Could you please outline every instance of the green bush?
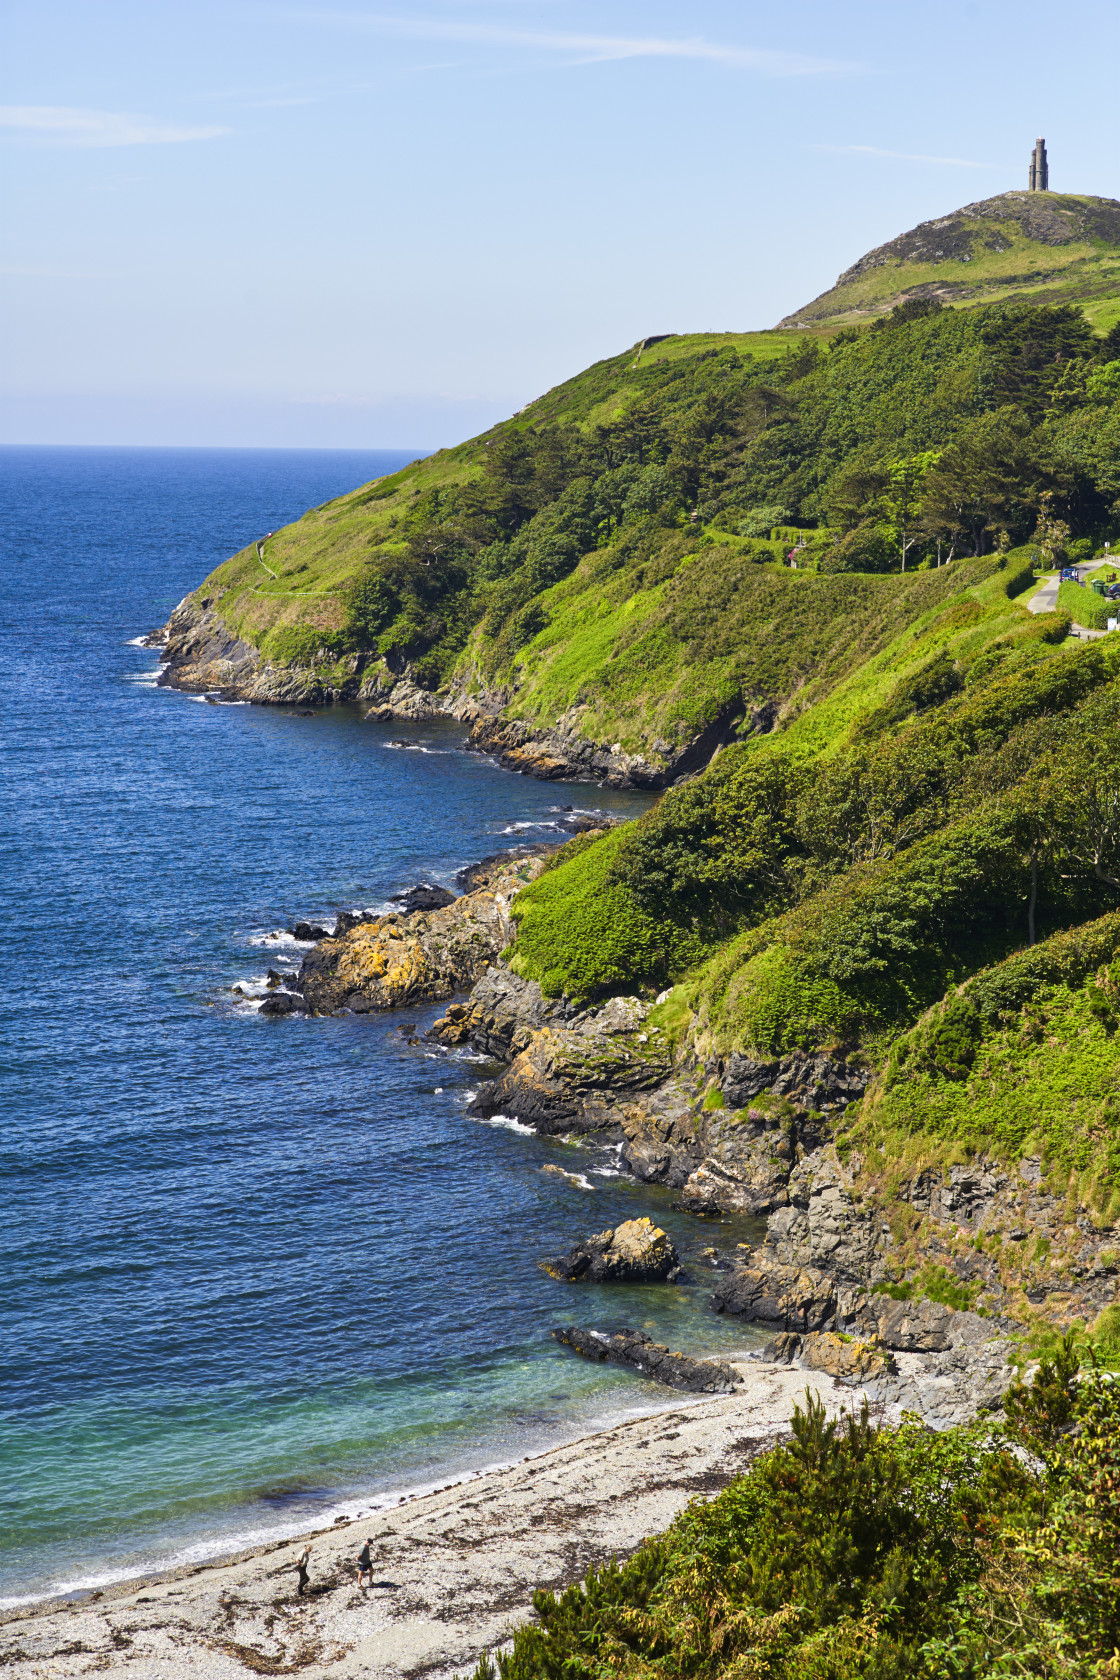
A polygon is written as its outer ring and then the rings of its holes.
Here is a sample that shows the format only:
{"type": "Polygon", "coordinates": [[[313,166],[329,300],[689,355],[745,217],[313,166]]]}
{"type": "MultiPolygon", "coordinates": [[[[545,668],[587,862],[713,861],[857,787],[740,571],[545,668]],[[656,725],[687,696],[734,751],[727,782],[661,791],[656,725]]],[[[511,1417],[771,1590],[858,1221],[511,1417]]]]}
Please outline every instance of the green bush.
{"type": "Polygon", "coordinates": [[[626,831],[620,828],[573,852],[523,890],[512,905],[518,933],[509,958],[511,966],[526,978],[538,980],[546,997],[563,994],[580,1001],[607,993],[660,988],[701,957],[705,946],[697,935],[643,909],[625,887],[612,883],[612,870],[626,831]]]}
{"type": "Polygon", "coordinates": [[[867,522],[846,533],[822,553],[819,569],[825,573],[882,573],[890,571],[898,560],[897,546],[888,533],[876,523],[867,522]]]}
{"type": "Polygon", "coordinates": [[[511,1648],[481,1660],[474,1680],[883,1680],[980,1680],[994,1675],[1113,1680],[1120,1625],[1117,1559],[1120,1554],[1120,1386],[1082,1372],[1070,1337],[1030,1384],[1012,1389],[1005,1430],[977,1424],[934,1433],[912,1420],[895,1429],[873,1427],[867,1413],[830,1422],[814,1397],[794,1413],[791,1441],[768,1451],[714,1500],[692,1504],[663,1535],[649,1539],[627,1563],[609,1562],[562,1592],[534,1594],[535,1622],[516,1630],[511,1648]]]}
{"type": "Polygon", "coordinates": [[[1060,583],[1056,604],[1058,610],[1066,612],[1075,623],[1091,629],[1106,629],[1108,618],[1120,616],[1120,603],[1108,601],[1086,586],[1068,580],[1060,583]]]}

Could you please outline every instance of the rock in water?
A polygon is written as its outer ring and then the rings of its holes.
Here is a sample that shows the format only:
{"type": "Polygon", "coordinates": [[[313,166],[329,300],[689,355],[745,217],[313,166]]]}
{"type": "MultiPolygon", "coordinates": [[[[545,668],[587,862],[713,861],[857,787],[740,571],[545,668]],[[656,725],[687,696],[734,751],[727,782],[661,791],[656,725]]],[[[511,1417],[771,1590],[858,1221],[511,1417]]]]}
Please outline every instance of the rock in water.
{"type": "Polygon", "coordinates": [[[443,908],[455,902],[456,895],[445,888],[439,887],[427,882],[422,882],[402,894],[392,895],[391,902],[400,905],[403,913],[408,914],[417,911],[430,911],[443,908]]]}
{"type": "Polygon", "coordinates": [[[309,1007],[305,999],[300,995],[287,992],[275,991],[265,998],[260,1007],[259,1014],[267,1016],[286,1016],[297,1013],[309,1013],[309,1007]]]}
{"type": "Polygon", "coordinates": [[[328,930],[316,924],[312,924],[306,921],[299,921],[287,930],[292,937],[301,942],[317,942],[330,937],[328,930]]]}
{"type": "Polygon", "coordinates": [[[573,1326],[555,1329],[550,1333],[554,1339],[585,1357],[601,1362],[612,1362],[628,1366],[674,1388],[703,1393],[725,1392],[741,1384],[741,1378],[732,1366],[722,1361],[699,1361],[670,1350],[637,1330],[623,1330],[610,1335],[573,1326]]]}
{"type": "Polygon", "coordinates": [[[646,1283],[678,1280],[682,1274],[679,1257],[668,1235],[646,1216],[585,1238],[565,1255],[541,1264],[551,1276],[567,1281],[646,1283]]]}

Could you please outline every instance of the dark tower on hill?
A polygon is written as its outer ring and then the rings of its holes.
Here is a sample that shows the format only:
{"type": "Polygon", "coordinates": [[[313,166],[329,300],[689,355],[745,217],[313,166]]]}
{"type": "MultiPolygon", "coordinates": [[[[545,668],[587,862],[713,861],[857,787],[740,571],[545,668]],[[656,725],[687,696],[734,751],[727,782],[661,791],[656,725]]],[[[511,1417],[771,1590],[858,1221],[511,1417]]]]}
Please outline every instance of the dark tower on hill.
{"type": "Polygon", "coordinates": [[[1029,171],[1029,191],[1048,191],[1048,163],[1045,140],[1038,137],[1033,151],[1029,171]]]}

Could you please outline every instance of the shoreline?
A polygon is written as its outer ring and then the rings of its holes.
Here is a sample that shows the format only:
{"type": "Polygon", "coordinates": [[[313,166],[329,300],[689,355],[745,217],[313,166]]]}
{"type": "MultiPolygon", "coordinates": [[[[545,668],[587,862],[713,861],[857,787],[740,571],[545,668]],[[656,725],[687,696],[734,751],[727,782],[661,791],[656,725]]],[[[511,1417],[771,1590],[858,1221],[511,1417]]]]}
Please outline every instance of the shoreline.
{"type": "MultiPolygon", "coordinates": [[[[0,1596],[0,1627],[17,1618],[82,1606],[93,1598],[108,1600],[144,1590],[147,1585],[191,1577],[202,1569],[224,1567],[354,1523],[369,1522],[436,1494],[473,1486],[486,1477],[500,1475],[554,1453],[672,1410],[704,1404],[711,1396],[695,1395],[628,1373],[650,1394],[648,1405],[631,1396],[631,1402],[596,1406],[589,1416],[571,1415],[567,1428],[558,1425],[548,1440],[515,1457],[496,1457],[476,1466],[442,1470],[437,1462],[429,1475],[400,1487],[348,1491],[341,1486],[318,1513],[308,1511],[288,1522],[279,1517],[268,1529],[250,1530],[252,1504],[246,1503],[246,1522],[225,1536],[201,1534],[161,1548],[168,1554],[149,1563],[115,1569],[109,1560],[99,1574],[44,1590],[0,1596]]],[[[745,1348],[737,1353],[717,1355],[749,1370],[757,1369],[757,1361],[745,1348]]],[[[744,1341],[750,1340],[752,1327],[743,1325],[744,1341]]]]}
{"type": "Polygon", "coordinates": [[[49,1662],[52,1674],[127,1673],[134,1680],[222,1680],[252,1672],[400,1677],[461,1671],[507,1637],[529,1613],[535,1588],[564,1586],[612,1555],[625,1555],[668,1525],[693,1496],[712,1497],[786,1430],[794,1406],[811,1389],[833,1412],[859,1405],[863,1393],[821,1373],[753,1361],[739,1363],[746,1384],[732,1395],[686,1401],[666,1394],[666,1406],[520,1460],[409,1496],[366,1516],[340,1520],[208,1561],[148,1573],[93,1594],[44,1600],[0,1613],[0,1662],[12,1676],[30,1680],[49,1662]],[[298,1540],[312,1543],[311,1592],[298,1599],[291,1563],[298,1540]],[[355,1554],[365,1538],[373,1540],[375,1586],[363,1594],[356,1584],[355,1554]]]}

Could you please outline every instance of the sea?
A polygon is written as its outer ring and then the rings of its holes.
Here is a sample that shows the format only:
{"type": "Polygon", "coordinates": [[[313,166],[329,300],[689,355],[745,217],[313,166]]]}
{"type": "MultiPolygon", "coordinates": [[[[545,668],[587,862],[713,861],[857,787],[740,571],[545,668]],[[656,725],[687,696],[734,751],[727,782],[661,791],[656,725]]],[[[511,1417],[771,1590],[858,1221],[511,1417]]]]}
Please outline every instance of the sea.
{"type": "Polygon", "coordinates": [[[3,559],[0,569],[0,839],[8,963],[0,994],[0,1606],[89,1590],[361,1515],[682,1399],[620,1369],[584,1363],[548,1336],[560,1323],[639,1328],[691,1354],[736,1353],[760,1338],[710,1311],[710,1255],[754,1234],[748,1224],[700,1222],[674,1209],[672,1193],[631,1180],[615,1148],[540,1137],[514,1120],[472,1118],[468,1097],[492,1068],[423,1038],[444,1005],[364,1017],[270,1019],[257,1013],[268,969],[295,970],[303,950],[286,931],[296,919],[379,905],[421,880],[450,885],[461,866],[512,845],[561,840],[568,807],[630,819],[649,805],[646,795],[523,779],[466,750],[457,725],[375,724],[354,704],[308,710],[214,703],[156,687],[159,654],[138,644],[219,561],[308,509],[414,459],[417,452],[6,447],[0,451],[3,559]],[[639,1289],[564,1285],[538,1265],[585,1234],[648,1213],[678,1241],[690,1282],[639,1289]]]}

